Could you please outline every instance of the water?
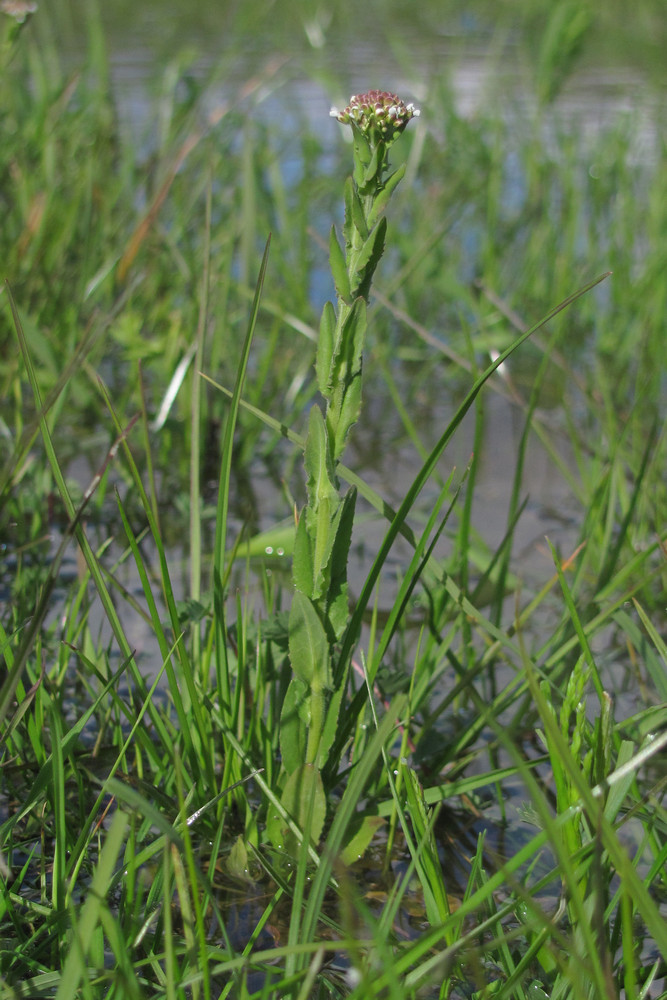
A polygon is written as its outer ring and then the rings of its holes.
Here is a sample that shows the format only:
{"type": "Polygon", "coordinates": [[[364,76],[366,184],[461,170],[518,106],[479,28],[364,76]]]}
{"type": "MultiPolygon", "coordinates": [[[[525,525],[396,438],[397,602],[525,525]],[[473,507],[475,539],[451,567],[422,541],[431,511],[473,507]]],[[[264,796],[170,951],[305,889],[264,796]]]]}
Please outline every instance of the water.
{"type": "MultiPolygon", "coordinates": [[[[317,129],[326,150],[340,143],[340,126],[328,117],[329,108],[372,84],[389,87],[422,105],[422,122],[429,126],[429,102],[447,80],[459,115],[472,118],[481,111],[534,110],[531,70],[527,57],[530,35],[518,12],[513,20],[502,20],[495,4],[424,3],[407,11],[401,3],[260,5],[244,4],[241,10],[209,1],[196,5],[145,0],[139,4],[117,3],[102,7],[103,37],[122,126],[142,142],[153,143],[160,135],[160,114],[169,104],[168,96],[183,72],[208,83],[205,110],[241,100],[249,81],[263,80],[253,90],[248,112],[278,125],[286,133],[317,129]],[[156,94],[166,95],[155,117],[156,94]]],[[[557,106],[558,123],[594,133],[623,114],[642,115],[658,95],[649,86],[653,71],[651,43],[640,53],[612,36],[591,49],[563,90],[557,106]]],[[[545,535],[566,555],[577,538],[579,511],[570,489],[542,446],[532,439],[526,461],[528,502],[515,536],[515,560],[525,581],[543,579],[554,571],[545,535]]],[[[516,456],[524,426],[519,410],[501,394],[503,377],[498,373],[485,390],[485,425],[472,517],[492,552],[504,536],[516,456]]],[[[355,429],[349,462],[396,508],[419,470],[420,462],[410,442],[401,443],[401,424],[387,414],[385,394],[374,395],[369,381],[363,422],[355,429]]],[[[29,29],[56,33],[72,66],[78,66],[86,46],[90,18],[87,3],[44,0],[29,29]]],[[[452,395],[442,390],[447,376],[443,365],[424,386],[417,422],[427,449],[436,441],[452,412],[452,395]]],[[[281,503],[280,488],[257,467],[252,506],[258,530],[271,528],[281,503]]],[[[359,530],[356,564],[351,568],[351,588],[357,594],[387,526],[375,519],[359,530]]],[[[469,416],[457,433],[438,469],[443,479],[455,468],[459,479],[468,464],[473,446],[473,417],[469,416]]],[[[407,554],[398,545],[385,573],[382,600],[390,603],[394,586],[392,574],[407,554]]],[[[651,153],[655,137],[647,114],[636,155],[651,153]]],[[[519,178],[507,190],[508,205],[523,196],[519,178]]],[[[431,485],[420,500],[421,510],[428,510],[437,493],[431,485]]],[[[570,460],[567,443],[556,438],[556,447],[565,463],[570,460]]],[[[547,427],[560,421],[557,409],[542,414],[547,427]]],[[[72,471],[84,486],[95,469],[72,471]]],[[[231,529],[241,530],[245,517],[241,505],[231,529]]],[[[330,290],[315,287],[312,294],[323,301],[330,290]]],[[[462,246],[476,237],[462,228],[462,246]]],[[[140,622],[135,645],[142,650],[140,622]]],[[[150,630],[145,631],[146,649],[151,645],[150,630]]]]}
{"type": "MultiPolygon", "coordinates": [[[[506,13],[494,3],[425,2],[407,7],[396,0],[374,0],[361,6],[348,0],[326,3],[247,3],[240,5],[205,0],[195,6],[174,0],[123,1],[100,6],[104,37],[114,89],[125,119],[139,132],[150,123],[151,97],[161,74],[186,70],[200,80],[218,68],[224,96],[233,98],[249,79],[271,66],[282,67],[279,77],[268,81],[259,96],[267,114],[290,130],[300,120],[310,127],[321,125],[331,105],[345,103],[350,95],[376,86],[398,91],[405,99],[417,99],[428,113],[429,96],[446,80],[455,94],[458,111],[468,117],[482,108],[492,110],[517,99],[528,100],[535,89],[535,53],[541,46],[547,23],[530,15],[531,5],[516,4],[506,13]]],[[[610,18],[595,25],[595,37],[587,41],[583,56],[565,85],[559,101],[563,118],[582,120],[592,129],[623,113],[641,114],[647,102],[656,103],[664,95],[664,24],[657,19],[656,30],[634,32],[624,19],[610,18]]],[[[63,51],[77,64],[86,45],[91,6],[84,0],[71,0],[66,4],[42,0],[34,28],[60,36],[63,51]]]]}
{"type": "MultiPolygon", "coordinates": [[[[198,81],[214,77],[205,103],[208,110],[237,99],[250,78],[261,73],[266,80],[254,93],[252,112],[282,126],[285,132],[320,128],[326,151],[340,141],[340,128],[328,118],[329,107],[374,84],[387,86],[420,103],[427,126],[430,95],[446,75],[459,114],[471,118],[507,95],[514,107],[533,109],[518,33],[506,28],[500,42],[491,7],[472,15],[460,10],[438,19],[433,10],[413,17],[396,7],[393,38],[373,20],[379,4],[349,7],[362,22],[352,34],[341,15],[344,4],[328,14],[324,4],[307,4],[299,24],[275,24],[270,3],[259,22],[243,24],[237,13],[233,31],[225,30],[226,4],[203,3],[196,6],[162,2],[107,5],[103,10],[112,81],[123,126],[141,142],[154,142],[159,125],[152,120],[158,79],[175,78],[185,63],[198,81]],[[193,55],[187,60],[177,55],[190,46],[193,55]],[[412,73],[415,64],[421,68],[419,80],[412,73]]],[[[514,535],[515,563],[527,587],[553,575],[553,561],[545,535],[567,556],[578,537],[580,509],[567,482],[541,444],[532,437],[526,457],[528,503],[514,535]]],[[[503,393],[516,370],[510,364],[505,373],[495,375],[485,390],[485,431],[480,452],[472,520],[493,552],[504,537],[515,462],[523,431],[522,413],[503,393]]],[[[403,439],[399,421],[387,415],[386,396],[372,393],[372,377],[365,401],[365,416],[352,441],[348,463],[363,470],[369,484],[397,508],[421,466],[413,445],[403,439]]],[[[652,99],[646,92],[647,72],[635,63],[616,63],[611,71],[593,61],[583,66],[567,87],[558,105],[559,120],[595,132],[620,115],[642,115],[652,99]]],[[[413,413],[427,448],[434,444],[450,418],[455,401],[444,389],[446,365],[424,384],[419,413],[413,413]]],[[[515,852],[526,832],[516,811],[526,789],[505,785],[509,832],[503,828],[499,811],[486,810],[484,822],[494,853],[515,852]]],[[[252,903],[261,886],[243,886],[237,899],[227,885],[222,887],[221,902],[230,908],[229,930],[240,949],[265,902],[252,903]]],[[[350,578],[352,593],[358,593],[387,527],[377,517],[357,527],[350,578]]],[[[283,497],[278,486],[259,465],[253,474],[253,514],[259,530],[272,527],[283,497]]],[[[463,852],[472,856],[482,824],[472,832],[455,827],[455,845],[452,849],[452,817],[448,817],[449,828],[436,831],[454,883],[463,852]]],[[[473,415],[462,424],[438,469],[444,480],[454,468],[459,479],[468,464],[474,443],[473,415]]],[[[153,632],[138,615],[123,622],[128,638],[149,678],[158,666],[153,632]]],[[[57,16],[73,66],[82,52],[83,6],[72,4],[57,16]]],[[[404,566],[410,551],[399,542],[382,575],[379,604],[389,608],[396,589],[394,573],[404,566]]],[[[168,554],[177,598],[187,595],[187,552],[175,549],[168,554]]],[[[370,851],[356,873],[370,894],[384,860],[370,851]]],[[[649,114],[645,116],[636,157],[651,155],[656,145],[649,114]]],[[[418,933],[422,900],[417,897],[415,915],[405,906],[399,915],[405,934],[418,933]]],[[[617,713],[624,716],[637,709],[635,691],[619,691],[617,713]]],[[[116,572],[120,582],[141,598],[137,578],[127,564],[116,572]]],[[[85,487],[96,469],[80,460],[69,471],[85,487]]],[[[537,415],[552,432],[559,422],[560,412],[554,407],[537,415]]],[[[426,512],[436,500],[436,488],[429,484],[420,501],[420,511],[426,512]]],[[[89,616],[93,635],[107,628],[98,606],[89,616]]],[[[555,437],[557,452],[566,465],[572,460],[566,438],[555,437]]],[[[240,501],[231,522],[232,531],[242,529],[245,514],[240,501]]],[[[520,198],[521,188],[508,188],[507,199],[520,198]]],[[[55,16],[54,3],[41,4],[48,17],[55,16]]],[[[467,879],[467,868],[459,874],[461,887],[467,879]]]]}

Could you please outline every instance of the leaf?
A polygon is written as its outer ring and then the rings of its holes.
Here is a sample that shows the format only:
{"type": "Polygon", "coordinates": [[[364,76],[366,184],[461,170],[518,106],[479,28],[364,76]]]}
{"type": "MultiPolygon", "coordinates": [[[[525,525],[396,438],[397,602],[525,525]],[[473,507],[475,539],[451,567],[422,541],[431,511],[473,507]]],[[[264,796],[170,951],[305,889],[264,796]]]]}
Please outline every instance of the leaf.
{"type": "Polygon", "coordinates": [[[286,809],[292,814],[303,831],[310,834],[310,841],[316,844],[319,841],[326,817],[326,799],[319,770],[312,765],[305,764],[289,778],[282,797],[282,802],[286,809]]]}
{"type": "MultiPolygon", "coordinates": [[[[526,993],[527,1000],[549,1000],[549,995],[544,990],[539,982],[535,981],[528,986],[526,993]]],[[[557,967],[555,962],[553,966],[557,967]]]]}
{"type": "Polygon", "coordinates": [[[329,586],[327,571],[334,542],[337,522],[339,518],[340,499],[330,451],[328,432],[321,409],[316,405],[311,408],[308,433],[304,455],[304,461],[308,477],[308,488],[309,502],[305,513],[306,525],[310,542],[310,560],[312,568],[312,588],[307,593],[315,602],[327,594],[329,586]]]}
{"type": "Polygon", "coordinates": [[[381,190],[375,197],[367,219],[369,229],[372,229],[384,211],[395,189],[405,174],[406,169],[406,165],[402,164],[399,168],[386,178],[381,190]]]}
{"type": "Polygon", "coordinates": [[[238,836],[226,860],[226,870],[232,877],[243,881],[252,882],[249,873],[248,851],[244,840],[242,836],[238,836]]]}
{"type": "Polygon", "coordinates": [[[352,533],[356,503],[356,489],[352,488],[348,491],[343,499],[331,555],[330,581],[327,596],[327,614],[328,624],[335,640],[340,639],[348,622],[349,616],[347,578],[347,565],[352,533]]]}
{"type": "MultiPolygon", "coordinates": [[[[610,272],[606,272],[583,286],[552,309],[536,324],[520,336],[507,348],[498,357],[477,379],[463,400],[438,441],[433,448],[406,494],[398,510],[393,516],[391,524],[372,567],[367,576],[356,604],[354,614],[346,631],[338,657],[338,663],[343,667],[348,661],[360,630],[363,617],[383,566],[399,533],[404,533],[408,514],[456,430],[489,378],[507,358],[537,330],[571,304],[606,278],[610,272]]],[[[343,735],[347,736],[347,726],[343,735]]],[[[462,602],[466,600],[460,595],[462,602]]]]}
{"type": "Polygon", "coordinates": [[[354,182],[360,188],[364,182],[365,171],[371,160],[371,148],[368,139],[354,122],[351,122],[353,137],[354,182]]]}
{"type": "Polygon", "coordinates": [[[361,368],[367,327],[367,308],[366,301],[360,297],[355,300],[353,308],[346,321],[344,329],[344,338],[347,345],[347,354],[349,361],[349,371],[352,375],[361,368]]]}
{"type": "Polygon", "coordinates": [[[324,768],[329,763],[328,756],[337,732],[339,711],[346,684],[344,680],[335,692],[334,692],[329,701],[326,718],[322,731],[318,753],[318,760],[320,768],[324,768]]]}
{"type": "Polygon", "coordinates": [[[301,513],[295,534],[293,560],[293,580],[297,590],[309,596],[313,596],[313,582],[314,576],[312,547],[310,534],[308,533],[306,511],[301,513]]]}
{"type": "Polygon", "coordinates": [[[348,250],[355,246],[360,246],[368,238],[369,230],[357,189],[351,177],[348,177],[345,186],[345,221],[343,233],[348,250]]]}
{"type": "MultiPolygon", "coordinates": [[[[321,505],[313,522],[314,526],[313,533],[319,533],[316,553],[313,557],[314,575],[311,599],[316,606],[328,609],[332,601],[338,598],[341,588],[345,583],[345,576],[337,584],[332,591],[332,575],[340,578],[341,571],[345,574],[347,565],[340,566],[335,548],[345,510],[344,502],[337,497],[335,504],[321,505]]],[[[332,628],[328,637],[331,643],[340,636],[332,628]]],[[[323,618],[325,629],[329,628],[329,622],[323,618]]],[[[309,510],[306,517],[313,519],[309,510]]],[[[314,546],[311,538],[311,546],[314,546]]],[[[347,546],[349,551],[349,540],[347,546]]]]}
{"type": "Polygon", "coordinates": [[[289,620],[289,652],[292,669],[297,677],[312,687],[321,690],[327,686],[329,670],[329,643],[323,626],[311,600],[297,590],[293,597],[289,620]]]}
{"type": "Polygon", "coordinates": [[[246,537],[227,554],[227,559],[248,560],[246,559],[276,560],[289,557],[293,554],[295,526],[293,516],[283,522],[273,526],[265,531],[259,532],[246,539],[246,537]]]}
{"type": "Polygon", "coordinates": [[[600,713],[595,721],[591,752],[587,755],[585,767],[587,771],[587,777],[591,785],[601,784],[606,778],[612,769],[612,752],[614,748],[614,724],[612,700],[608,692],[603,691],[600,700],[600,713]]]}
{"type": "Polygon", "coordinates": [[[351,304],[352,300],[350,284],[345,258],[336,234],[335,227],[332,226],[330,234],[329,246],[330,254],[330,266],[336,289],[338,296],[346,303],[351,304]]]}
{"type": "Polygon", "coordinates": [[[424,894],[424,903],[428,920],[435,925],[444,921],[449,915],[449,906],[443,872],[433,831],[432,811],[427,808],[423,790],[413,769],[406,766],[403,770],[408,808],[419,853],[416,859],[416,869],[424,894]]]}
{"type": "Polygon", "coordinates": [[[344,846],[340,854],[340,859],[344,865],[348,866],[356,862],[363,856],[375,834],[385,821],[382,817],[367,815],[363,817],[361,824],[348,842],[344,846]]]}
{"type": "Polygon", "coordinates": [[[366,301],[358,296],[342,327],[339,340],[335,346],[332,364],[331,381],[332,385],[341,386],[340,393],[344,394],[347,386],[361,366],[367,326],[367,312],[366,301]]]}
{"type": "MultiPolygon", "coordinates": [[[[619,813],[635,779],[635,775],[631,770],[622,780],[615,782],[607,792],[604,808],[604,815],[610,822],[614,822],[619,813]]],[[[632,759],[634,752],[634,745],[631,741],[623,740],[620,745],[616,761],[616,768],[621,767],[632,759]]]]}
{"type": "Polygon", "coordinates": [[[308,432],[304,452],[304,463],[308,479],[307,485],[309,500],[309,507],[316,511],[320,503],[338,499],[335,474],[331,459],[327,430],[323,415],[319,405],[315,404],[310,410],[308,432]]]}
{"type": "Polygon", "coordinates": [[[375,188],[378,174],[384,162],[385,152],[385,148],[383,143],[378,143],[372,150],[372,154],[369,162],[364,171],[363,178],[363,182],[358,186],[363,193],[367,187],[371,187],[375,188]]]}
{"type": "Polygon", "coordinates": [[[303,764],[306,756],[307,736],[307,729],[309,721],[309,687],[305,682],[294,677],[289,685],[283,702],[280,719],[280,746],[283,766],[289,775],[303,764]]]}
{"type": "Polygon", "coordinates": [[[315,605],[323,607],[330,585],[331,555],[335,539],[335,533],[340,514],[340,503],[321,503],[316,511],[306,510],[306,516],[310,540],[313,563],[313,582],[310,597],[315,605]]]}
{"type": "Polygon", "coordinates": [[[370,291],[370,287],[375,270],[384,250],[387,225],[386,217],[383,217],[367,239],[355,263],[355,273],[353,278],[354,282],[358,282],[354,292],[355,296],[361,296],[367,301],[370,291]]]}
{"type": "MultiPolygon", "coordinates": [[[[108,831],[95,869],[74,927],[76,946],[69,948],[61,970],[56,996],[57,1000],[87,994],[86,988],[79,991],[80,982],[89,976],[90,958],[95,934],[99,925],[105,926],[104,915],[107,899],[110,893],[117,861],[122,854],[128,823],[128,816],[120,810],[116,810],[108,831]]],[[[49,990],[51,997],[53,992],[49,990]]]]}
{"type": "Polygon", "coordinates": [[[319,391],[327,399],[331,388],[331,370],[335,339],[336,315],[332,302],[327,302],[324,306],[320,322],[318,345],[316,357],[316,371],[319,391]]]}
{"type": "MultiPolygon", "coordinates": [[[[304,764],[289,776],[281,797],[281,804],[310,842],[315,845],[319,842],[326,817],[326,799],[320,773],[314,765],[304,764]]],[[[270,810],[267,822],[267,834],[276,848],[286,851],[294,857],[298,854],[300,843],[275,808],[270,810]]]]}
{"type": "Polygon", "coordinates": [[[593,10],[575,0],[558,4],[554,4],[544,28],[537,58],[537,93],[541,104],[554,102],[572,69],[586,36],[594,22],[593,10]]]}
{"type": "Polygon", "coordinates": [[[335,389],[327,413],[327,417],[333,460],[337,462],[343,452],[349,431],[358,418],[361,406],[361,373],[363,352],[367,325],[365,300],[361,296],[355,300],[354,305],[343,325],[340,341],[336,348],[332,369],[331,382],[335,389]]]}
{"type": "Polygon", "coordinates": [[[176,608],[180,624],[185,628],[190,625],[199,622],[211,612],[211,604],[204,604],[200,601],[193,598],[188,599],[176,602],[176,608]]]}
{"type": "Polygon", "coordinates": [[[362,390],[362,376],[361,369],[358,369],[355,374],[348,382],[342,403],[334,441],[334,458],[338,459],[344,452],[348,435],[351,429],[357,421],[361,410],[362,390]]]}

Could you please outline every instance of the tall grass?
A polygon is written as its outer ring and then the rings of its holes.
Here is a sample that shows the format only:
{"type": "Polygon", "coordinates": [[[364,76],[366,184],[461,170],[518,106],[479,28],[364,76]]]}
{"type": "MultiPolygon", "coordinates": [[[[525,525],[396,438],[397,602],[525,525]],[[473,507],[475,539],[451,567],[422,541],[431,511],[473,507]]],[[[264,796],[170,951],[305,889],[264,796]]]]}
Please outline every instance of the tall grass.
{"type": "Polygon", "coordinates": [[[306,131],[295,137],[301,172],[284,171],[282,137],[262,121],[257,102],[281,77],[275,68],[240,90],[239,103],[208,102],[166,71],[159,97],[163,133],[141,153],[117,124],[98,23],[90,18],[89,63],[70,77],[25,28],[3,52],[1,186],[6,218],[0,236],[6,276],[2,309],[0,531],[4,554],[2,587],[0,995],[4,997],[355,997],[645,998],[665,994],[667,832],[663,769],[667,715],[663,340],[665,204],[661,148],[637,161],[635,124],[624,119],[595,136],[578,136],[558,120],[553,77],[530,115],[459,117],[446,87],[431,92],[421,132],[401,139],[409,179],[389,217],[390,240],[370,304],[364,407],[340,475],[363,500],[352,543],[361,550],[346,630],[333,653],[351,668],[332,748],[323,837],[311,845],[281,793],[279,726],[290,677],[287,618],[294,505],[305,501],[299,458],[313,395],[317,316],[330,289],[318,237],[338,214],[350,151],[323,156],[323,139],[306,131]],[[535,443],[569,491],[563,531],[525,569],[519,531],[529,508],[535,443]],[[476,520],[494,398],[511,404],[517,439],[498,539],[476,520]],[[385,498],[363,448],[411,458],[399,497],[385,498]],[[292,833],[286,851],[275,850],[265,830],[272,813],[292,833]],[[467,468],[454,470],[450,452],[463,432],[475,443],[467,468]]]}

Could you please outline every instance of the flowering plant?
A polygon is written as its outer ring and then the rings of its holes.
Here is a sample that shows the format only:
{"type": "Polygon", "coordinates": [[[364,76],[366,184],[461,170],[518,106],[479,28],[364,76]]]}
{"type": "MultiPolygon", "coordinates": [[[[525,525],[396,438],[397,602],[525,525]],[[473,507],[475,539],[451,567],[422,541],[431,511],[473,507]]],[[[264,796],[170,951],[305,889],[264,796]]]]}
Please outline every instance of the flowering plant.
{"type": "Polygon", "coordinates": [[[387,146],[395,141],[413,117],[419,117],[420,111],[411,103],[407,105],[395,95],[385,91],[373,90],[361,95],[352,96],[349,105],[342,111],[332,108],[330,115],[343,124],[350,124],[356,130],[363,135],[370,145],[376,147],[382,142],[387,146]]]}
{"type": "MultiPolygon", "coordinates": [[[[308,498],[297,524],[293,562],[294,594],[288,625],[289,654],[293,675],[282,706],[280,733],[282,762],[286,774],[281,803],[309,839],[317,843],[324,823],[326,802],[321,773],[335,737],[340,705],[347,686],[347,664],[332,669],[334,645],[341,639],[348,621],[347,566],[356,498],[354,488],[341,497],[337,470],[350,429],[358,418],[361,405],[362,365],[366,328],[366,309],[373,275],[385,247],[386,227],[385,208],[406,167],[390,172],[388,150],[419,110],[390,93],[374,90],[352,97],[346,109],[330,113],[353,130],[354,170],[345,185],[344,249],[333,226],[330,235],[330,263],[337,295],[336,306],[327,301],[321,317],[316,362],[318,385],[326,406],[325,413],[317,403],[311,409],[304,453],[308,498]]],[[[269,834],[276,845],[284,846],[291,839],[279,810],[269,814],[269,834]]]]}

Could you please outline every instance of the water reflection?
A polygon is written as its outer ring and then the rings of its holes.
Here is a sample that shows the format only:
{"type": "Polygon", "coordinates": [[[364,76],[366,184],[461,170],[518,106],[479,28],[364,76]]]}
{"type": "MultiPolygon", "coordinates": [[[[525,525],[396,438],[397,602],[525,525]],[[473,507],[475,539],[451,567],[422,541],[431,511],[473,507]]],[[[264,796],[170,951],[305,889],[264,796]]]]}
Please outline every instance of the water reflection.
{"type": "MultiPolygon", "coordinates": [[[[276,61],[285,68],[259,97],[266,117],[283,121],[286,129],[319,126],[331,103],[345,102],[352,93],[386,85],[423,105],[428,120],[429,97],[445,85],[455,96],[457,112],[467,117],[481,110],[498,110],[517,99],[530,102],[535,91],[535,61],[547,27],[547,18],[534,15],[530,4],[516,4],[507,12],[490,2],[441,4],[438,0],[408,6],[395,0],[376,0],[360,6],[347,0],[315,5],[303,2],[286,5],[244,3],[239,10],[207,0],[193,7],[174,0],[146,0],[131,4],[126,1],[102,6],[103,41],[107,49],[113,84],[124,118],[140,131],[149,126],[156,79],[189,75],[199,82],[212,76],[220,80],[220,94],[233,99],[247,80],[276,61]]],[[[614,116],[639,113],[647,101],[657,101],[665,75],[659,33],[629,31],[625,19],[609,17],[595,27],[595,43],[586,45],[563,92],[560,109],[564,118],[583,118],[597,128],[614,116]]],[[[60,5],[44,0],[35,19],[34,29],[60,38],[62,52],[77,65],[88,45],[92,15],[85,0],[60,5]]]]}

